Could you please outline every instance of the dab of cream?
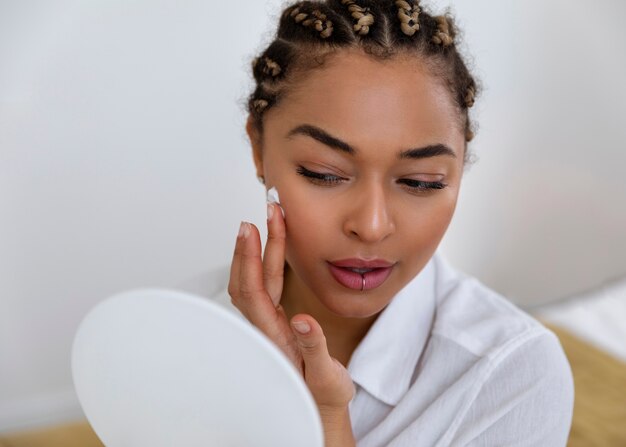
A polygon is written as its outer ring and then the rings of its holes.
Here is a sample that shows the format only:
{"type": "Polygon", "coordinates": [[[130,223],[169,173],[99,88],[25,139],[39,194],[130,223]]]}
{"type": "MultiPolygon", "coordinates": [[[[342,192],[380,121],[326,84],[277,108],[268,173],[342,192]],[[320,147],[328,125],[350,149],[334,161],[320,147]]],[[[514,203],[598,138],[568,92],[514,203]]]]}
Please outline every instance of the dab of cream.
{"type": "Polygon", "coordinates": [[[277,187],[271,187],[267,192],[267,202],[270,203],[277,203],[279,206],[283,215],[283,219],[285,217],[285,213],[280,202],[280,200],[278,192],[276,188],[277,187]]]}
{"type": "Polygon", "coordinates": [[[277,202],[275,203],[280,203],[279,195],[277,190],[276,187],[271,187],[267,192],[267,201],[270,203],[277,202]]]}

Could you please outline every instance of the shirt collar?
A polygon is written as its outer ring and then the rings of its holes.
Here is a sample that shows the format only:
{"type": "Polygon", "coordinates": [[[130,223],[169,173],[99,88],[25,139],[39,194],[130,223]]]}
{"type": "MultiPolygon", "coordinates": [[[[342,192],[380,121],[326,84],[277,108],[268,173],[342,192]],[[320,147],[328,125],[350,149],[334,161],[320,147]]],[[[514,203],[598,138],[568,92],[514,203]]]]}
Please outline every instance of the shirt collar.
{"type": "Polygon", "coordinates": [[[434,260],[435,254],[425,266],[404,288],[400,290],[383,310],[353,353],[347,368],[354,382],[366,389],[372,396],[394,407],[408,391],[414,370],[427,342],[433,322],[435,311],[435,266],[434,260]]]}

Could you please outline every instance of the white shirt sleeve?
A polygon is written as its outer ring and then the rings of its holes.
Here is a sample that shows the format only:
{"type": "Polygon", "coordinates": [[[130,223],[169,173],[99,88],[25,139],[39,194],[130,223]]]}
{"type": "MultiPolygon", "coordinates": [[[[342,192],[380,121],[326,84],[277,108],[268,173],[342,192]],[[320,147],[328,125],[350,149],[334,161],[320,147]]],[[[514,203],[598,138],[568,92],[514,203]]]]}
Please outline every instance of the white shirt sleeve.
{"type": "Polygon", "coordinates": [[[450,445],[455,446],[536,446],[557,447],[566,445],[572,419],[574,391],[571,369],[558,339],[551,330],[531,339],[512,352],[496,366],[489,377],[485,382],[450,445]]]}

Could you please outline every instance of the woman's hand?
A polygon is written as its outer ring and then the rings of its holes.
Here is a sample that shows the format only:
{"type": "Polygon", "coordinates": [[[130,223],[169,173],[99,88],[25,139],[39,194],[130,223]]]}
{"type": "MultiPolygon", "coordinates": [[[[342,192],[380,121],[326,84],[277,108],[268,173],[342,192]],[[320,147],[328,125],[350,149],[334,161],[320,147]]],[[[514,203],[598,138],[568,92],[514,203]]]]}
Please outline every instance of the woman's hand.
{"type": "Polygon", "coordinates": [[[261,243],[258,229],[254,225],[242,222],[237,239],[231,267],[228,291],[232,302],[246,318],[276,344],[301,373],[319,408],[326,432],[346,429],[344,420],[339,424],[337,419],[346,419],[348,405],[354,394],[354,385],[348,372],[341,363],[329,354],[324,334],[320,325],[313,317],[307,314],[294,315],[290,323],[280,301],[282,292],[285,256],[285,223],[279,204],[268,204],[268,237],[263,258],[261,254],[261,243]]]}

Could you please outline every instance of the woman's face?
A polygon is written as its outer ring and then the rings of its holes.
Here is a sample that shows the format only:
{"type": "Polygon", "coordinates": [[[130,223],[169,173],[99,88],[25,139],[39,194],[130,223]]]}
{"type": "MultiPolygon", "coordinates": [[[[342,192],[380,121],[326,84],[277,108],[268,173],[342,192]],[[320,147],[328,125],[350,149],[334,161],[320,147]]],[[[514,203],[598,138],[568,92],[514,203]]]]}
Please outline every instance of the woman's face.
{"type": "Polygon", "coordinates": [[[346,317],[368,317],[380,312],[400,289],[419,273],[435,252],[451,220],[456,204],[463,171],[464,138],[448,91],[417,63],[396,59],[379,63],[361,53],[345,51],[334,56],[324,68],[313,72],[275,108],[268,109],[264,117],[264,148],[254,147],[258,175],[264,175],[267,187],[276,186],[286,215],[287,234],[286,260],[303,285],[332,313],[346,317]],[[364,285],[360,273],[348,272],[330,264],[353,258],[369,261],[375,259],[387,261],[393,267],[366,274],[364,285]],[[420,148],[430,147],[431,151],[420,157],[420,148]],[[432,185],[441,189],[424,189],[432,185]]]}

